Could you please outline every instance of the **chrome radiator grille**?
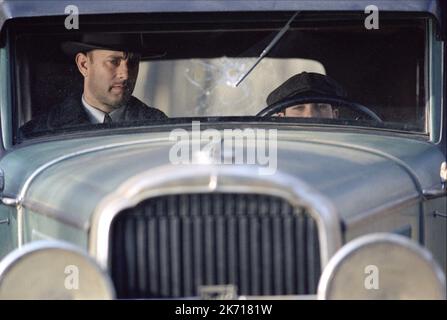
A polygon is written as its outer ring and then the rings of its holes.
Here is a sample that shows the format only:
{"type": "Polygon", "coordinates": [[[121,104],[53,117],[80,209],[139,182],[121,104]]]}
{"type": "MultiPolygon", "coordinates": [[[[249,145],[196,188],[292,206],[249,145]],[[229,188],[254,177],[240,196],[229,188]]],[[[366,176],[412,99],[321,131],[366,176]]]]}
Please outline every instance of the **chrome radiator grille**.
{"type": "Polygon", "coordinates": [[[314,294],[320,274],[320,261],[319,244],[316,223],[303,209],[295,209],[283,199],[266,195],[250,194],[210,193],[208,194],[189,194],[162,196],[145,200],[135,207],[119,213],[112,224],[111,237],[111,274],[119,298],[169,298],[198,296],[199,285],[231,284],[236,286],[238,295],[271,295],[314,294]]]}

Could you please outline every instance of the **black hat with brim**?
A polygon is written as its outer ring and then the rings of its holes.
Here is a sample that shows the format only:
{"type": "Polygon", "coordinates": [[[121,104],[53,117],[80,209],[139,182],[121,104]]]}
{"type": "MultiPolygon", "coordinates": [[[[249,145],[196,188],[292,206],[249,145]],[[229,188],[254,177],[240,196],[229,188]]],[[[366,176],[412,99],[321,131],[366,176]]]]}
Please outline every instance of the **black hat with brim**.
{"type": "Polygon", "coordinates": [[[83,35],[81,41],[69,41],[62,43],[61,47],[64,53],[71,57],[72,57],[81,52],[85,53],[97,49],[119,51],[129,52],[141,54],[144,58],[156,58],[164,56],[167,53],[153,49],[143,48],[142,34],[124,34],[102,33],[88,33],[83,35]]]}
{"type": "Polygon", "coordinates": [[[295,97],[314,96],[335,97],[342,98],[346,97],[346,92],[343,87],[330,77],[319,73],[314,73],[302,72],[302,73],[295,75],[290,78],[269,94],[267,98],[267,104],[270,105],[290,99],[295,97]]]}

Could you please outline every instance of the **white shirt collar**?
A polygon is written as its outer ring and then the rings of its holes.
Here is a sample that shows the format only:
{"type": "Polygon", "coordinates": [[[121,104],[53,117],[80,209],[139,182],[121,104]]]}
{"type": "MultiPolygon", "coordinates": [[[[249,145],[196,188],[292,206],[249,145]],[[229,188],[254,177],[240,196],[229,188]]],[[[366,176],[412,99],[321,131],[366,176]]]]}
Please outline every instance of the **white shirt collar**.
{"type": "MultiPolygon", "coordinates": [[[[84,95],[82,95],[82,103],[89,117],[90,122],[93,124],[103,123],[104,122],[105,112],[102,111],[94,107],[87,103],[84,97],[84,95]]],[[[109,114],[112,119],[112,121],[116,121],[118,122],[124,120],[122,119],[124,112],[124,106],[123,106],[109,113],[109,114]]]]}

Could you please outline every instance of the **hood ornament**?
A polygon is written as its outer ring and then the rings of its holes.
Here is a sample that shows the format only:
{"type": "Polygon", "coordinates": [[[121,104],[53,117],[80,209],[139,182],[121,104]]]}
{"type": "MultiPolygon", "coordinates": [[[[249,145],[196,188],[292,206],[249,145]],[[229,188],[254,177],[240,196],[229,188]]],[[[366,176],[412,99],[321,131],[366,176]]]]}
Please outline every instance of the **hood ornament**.
{"type": "Polygon", "coordinates": [[[234,285],[228,284],[230,285],[213,285],[199,286],[198,289],[199,295],[202,300],[233,300],[237,299],[237,287],[234,285]]]}

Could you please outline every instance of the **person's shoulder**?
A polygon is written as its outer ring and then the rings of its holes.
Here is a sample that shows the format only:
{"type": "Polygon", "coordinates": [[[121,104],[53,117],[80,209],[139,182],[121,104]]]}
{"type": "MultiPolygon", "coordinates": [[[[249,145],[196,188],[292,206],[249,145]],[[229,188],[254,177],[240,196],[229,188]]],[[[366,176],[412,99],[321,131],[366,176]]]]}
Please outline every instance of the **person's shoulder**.
{"type": "Polygon", "coordinates": [[[49,116],[50,115],[46,114],[30,120],[23,125],[19,128],[19,136],[23,138],[25,138],[37,133],[44,131],[46,131],[48,126],[48,120],[49,116]]]}
{"type": "Polygon", "coordinates": [[[27,122],[19,128],[19,132],[22,137],[26,137],[40,132],[43,132],[58,128],[71,123],[75,120],[77,121],[81,118],[80,113],[82,116],[80,109],[80,98],[71,96],[64,100],[64,101],[53,106],[46,112],[34,118],[27,122]]]}
{"type": "Polygon", "coordinates": [[[161,120],[166,119],[168,118],[166,114],[160,110],[149,106],[137,98],[133,96],[130,98],[129,105],[138,110],[138,118],[141,119],[146,119],[161,120]]]}

